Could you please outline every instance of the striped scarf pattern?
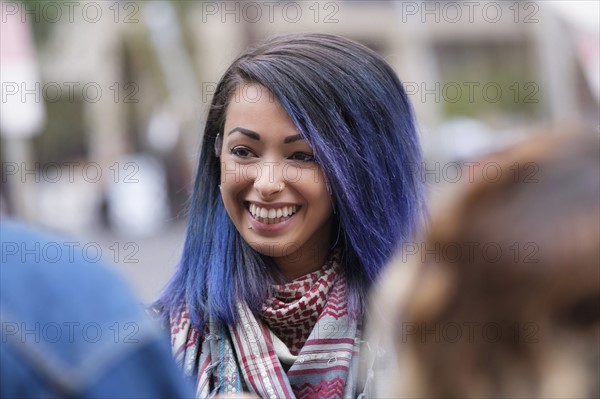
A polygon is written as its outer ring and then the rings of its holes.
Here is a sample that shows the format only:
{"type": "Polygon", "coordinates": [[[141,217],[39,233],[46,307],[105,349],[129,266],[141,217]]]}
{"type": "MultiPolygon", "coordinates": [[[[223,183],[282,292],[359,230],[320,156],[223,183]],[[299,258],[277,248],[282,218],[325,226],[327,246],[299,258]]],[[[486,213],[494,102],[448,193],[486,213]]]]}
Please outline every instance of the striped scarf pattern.
{"type": "MultiPolygon", "coordinates": [[[[189,313],[184,303],[177,313],[171,315],[171,340],[173,353],[176,363],[182,368],[184,375],[196,382],[196,398],[208,398],[215,394],[251,392],[262,398],[292,398],[305,399],[328,398],[354,398],[358,363],[358,353],[361,336],[361,325],[348,314],[347,303],[346,281],[335,260],[331,265],[324,267],[317,276],[309,276],[308,281],[316,281],[304,294],[315,297],[315,291],[329,291],[327,298],[294,362],[286,373],[275,352],[268,325],[253,314],[245,303],[237,303],[239,319],[235,325],[224,326],[209,320],[202,334],[192,327],[189,313]]],[[[313,310],[303,312],[304,321],[310,323],[313,310]]],[[[267,309],[273,309],[275,301],[268,301],[265,305],[267,309]]],[[[298,310],[291,310],[286,313],[297,315],[298,310]]],[[[299,330],[304,335],[305,322],[299,330]]],[[[291,302],[296,303],[299,298],[291,302]]]]}

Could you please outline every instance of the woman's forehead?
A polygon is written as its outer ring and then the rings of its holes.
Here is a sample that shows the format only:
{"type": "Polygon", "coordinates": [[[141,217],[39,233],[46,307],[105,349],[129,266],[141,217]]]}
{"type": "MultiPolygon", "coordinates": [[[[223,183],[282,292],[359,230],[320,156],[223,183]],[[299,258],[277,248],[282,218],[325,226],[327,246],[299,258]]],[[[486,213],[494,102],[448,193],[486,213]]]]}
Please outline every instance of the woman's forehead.
{"type": "Polygon", "coordinates": [[[292,120],[276,98],[272,96],[270,91],[262,86],[258,85],[247,85],[239,88],[232,98],[227,108],[223,135],[227,137],[241,134],[251,138],[256,138],[261,139],[273,136],[282,138],[300,134],[292,120]],[[249,131],[255,134],[244,134],[249,131]]]}

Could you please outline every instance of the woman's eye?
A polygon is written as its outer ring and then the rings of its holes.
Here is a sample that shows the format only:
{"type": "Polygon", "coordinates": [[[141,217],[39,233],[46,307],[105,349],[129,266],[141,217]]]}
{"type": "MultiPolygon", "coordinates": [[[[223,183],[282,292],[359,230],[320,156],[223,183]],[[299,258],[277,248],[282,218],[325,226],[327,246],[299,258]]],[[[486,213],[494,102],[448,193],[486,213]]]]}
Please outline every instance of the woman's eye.
{"type": "Polygon", "coordinates": [[[290,159],[304,162],[315,162],[315,157],[312,155],[307,153],[301,152],[295,152],[290,158],[290,159]]]}
{"type": "Polygon", "coordinates": [[[230,149],[230,153],[235,156],[243,158],[247,158],[255,156],[255,155],[252,151],[247,148],[243,147],[235,147],[230,149]]]}

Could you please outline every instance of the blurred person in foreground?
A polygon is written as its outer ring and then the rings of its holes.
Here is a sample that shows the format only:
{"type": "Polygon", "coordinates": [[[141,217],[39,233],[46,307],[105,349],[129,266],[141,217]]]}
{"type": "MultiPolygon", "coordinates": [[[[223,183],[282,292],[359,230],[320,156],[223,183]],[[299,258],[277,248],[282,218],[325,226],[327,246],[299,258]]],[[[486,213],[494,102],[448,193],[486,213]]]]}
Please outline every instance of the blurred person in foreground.
{"type": "Polygon", "coordinates": [[[600,150],[597,135],[572,135],[536,137],[481,161],[480,165],[496,162],[503,174],[497,179],[474,172],[475,180],[433,223],[418,252],[402,255],[387,269],[374,301],[370,341],[382,343],[374,364],[376,387],[373,397],[480,398],[522,397],[533,398],[588,398],[600,396],[600,150]]]}
{"type": "Polygon", "coordinates": [[[60,237],[13,220],[0,218],[1,264],[0,314],[2,327],[0,353],[0,398],[66,397],[89,398],[173,398],[192,397],[191,387],[185,385],[175,368],[168,343],[120,278],[101,263],[95,246],[60,237]]]}

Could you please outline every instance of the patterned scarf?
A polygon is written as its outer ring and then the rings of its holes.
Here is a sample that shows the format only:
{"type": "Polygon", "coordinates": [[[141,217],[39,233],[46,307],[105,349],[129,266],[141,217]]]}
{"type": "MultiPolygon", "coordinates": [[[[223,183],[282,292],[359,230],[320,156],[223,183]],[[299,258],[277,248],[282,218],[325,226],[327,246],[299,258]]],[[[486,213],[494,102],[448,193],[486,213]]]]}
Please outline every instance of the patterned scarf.
{"type": "Polygon", "coordinates": [[[338,262],[334,260],[320,270],[287,284],[276,287],[277,295],[266,302],[262,311],[265,322],[256,318],[245,303],[237,303],[239,321],[234,325],[224,326],[210,320],[202,335],[191,326],[190,316],[185,305],[175,314],[171,315],[171,331],[172,347],[175,360],[186,376],[195,380],[197,388],[196,398],[207,398],[217,394],[249,391],[263,398],[296,398],[301,399],[324,398],[354,398],[361,331],[360,325],[348,315],[346,281],[340,272],[338,262]],[[291,346],[291,351],[300,347],[297,359],[286,372],[276,353],[267,322],[284,342],[291,346]],[[275,316],[289,320],[292,326],[289,330],[293,338],[288,338],[288,331],[282,324],[273,320],[275,316]],[[294,283],[305,294],[299,297],[291,293],[294,283]]]}
{"type": "Polygon", "coordinates": [[[269,298],[263,306],[262,311],[263,320],[275,335],[283,341],[293,355],[297,355],[302,348],[327,302],[336,279],[340,273],[337,261],[332,259],[320,269],[286,284],[276,285],[273,297],[269,298]]]}

